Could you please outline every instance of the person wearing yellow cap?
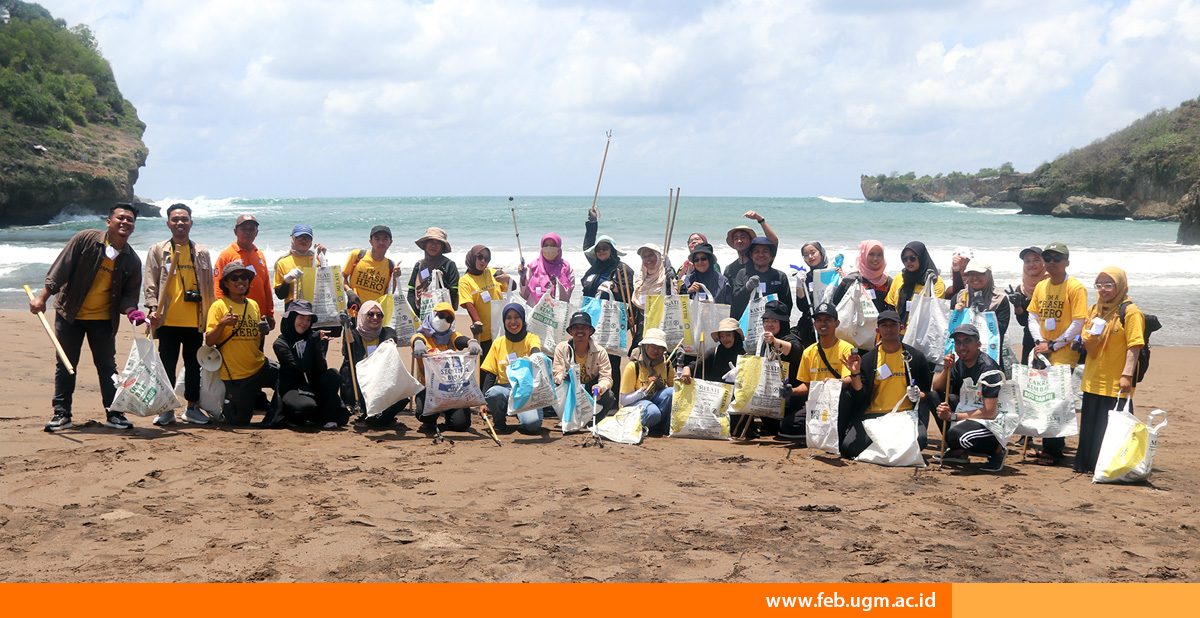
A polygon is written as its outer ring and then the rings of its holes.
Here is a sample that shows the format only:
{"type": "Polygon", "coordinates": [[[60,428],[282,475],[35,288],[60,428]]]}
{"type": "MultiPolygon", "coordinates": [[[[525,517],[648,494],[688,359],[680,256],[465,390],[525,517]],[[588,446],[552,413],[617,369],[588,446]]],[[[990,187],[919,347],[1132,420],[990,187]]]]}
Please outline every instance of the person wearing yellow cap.
{"type": "MultiPolygon", "coordinates": [[[[454,330],[455,312],[450,303],[442,302],[435,306],[433,312],[426,316],[412,339],[412,351],[415,362],[414,371],[424,385],[425,375],[423,358],[428,354],[441,352],[466,350],[469,354],[479,357],[482,351],[478,342],[454,330]]],[[[456,431],[465,431],[470,427],[471,411],[465,408],[444,411],[444,429],[456,431]]],[[[424,415],[425,391],[423,390],[415,396],[415,413],[423,431],[432,431],[437,420],[437,414],[424,415]]]]}

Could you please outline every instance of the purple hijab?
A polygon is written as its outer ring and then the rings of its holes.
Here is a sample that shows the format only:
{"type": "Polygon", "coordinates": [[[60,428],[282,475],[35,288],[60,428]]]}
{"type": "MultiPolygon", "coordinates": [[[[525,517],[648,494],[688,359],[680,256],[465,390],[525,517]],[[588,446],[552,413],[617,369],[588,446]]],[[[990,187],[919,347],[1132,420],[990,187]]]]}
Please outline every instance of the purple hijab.
{"type": "Polygon", "coordinates": [[[551,233],[544,235],[538,249],[538,257],[529,264],[528,269],[527,287],[522,290],[523,296],[529,305],[535,305],[549,288],[551,275],[557,280],[560,285],[559,298],[565,300],[569,298],[574,285],[572,270],[568,263],[563,259],[561,239],[559,235],[551,233]],[[548,238],[560,250],[555,260],[546,260],[541,253],[542,246],[548,238]]]}

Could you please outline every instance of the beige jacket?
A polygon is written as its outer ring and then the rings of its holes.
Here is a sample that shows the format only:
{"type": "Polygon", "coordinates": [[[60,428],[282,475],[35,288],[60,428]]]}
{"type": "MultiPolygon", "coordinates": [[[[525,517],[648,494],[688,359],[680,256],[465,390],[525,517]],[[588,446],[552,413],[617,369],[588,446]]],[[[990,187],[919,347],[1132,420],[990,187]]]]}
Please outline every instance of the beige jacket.
{"type": "MultiPolygon", "coordinates": [[[[144,289],[143,294],[145,306],[153,311],[157,306],[160,314],[165,314],[170,298],[163,298],[163,306],[159,307],[159,293],[167,289],[168,277],[171,273],[172,239],[153,244],[148,251],[143,279],[144,289]]],[[[196,277],[202,301],[197,304],[199,331],[205,332],[208,311],[215,299],[214,290],[214,280],[211,257],[207,249],[193,241],[189,241],[196,273],[196,277]]]]}
{"type": "MultiPolygon", "coordinates": [[[[598,347],[594,341],[590,339],[584,368],[589,375],[599,376],[595,385],[609,391],[612,387],[612,368],[606,351],[598,347]]],[[[575,356],[572,340],[559,342],[554,350],[552,368],[555,384],[562,384],[566,379],[570,363],[574,362],[575,356]]]]}

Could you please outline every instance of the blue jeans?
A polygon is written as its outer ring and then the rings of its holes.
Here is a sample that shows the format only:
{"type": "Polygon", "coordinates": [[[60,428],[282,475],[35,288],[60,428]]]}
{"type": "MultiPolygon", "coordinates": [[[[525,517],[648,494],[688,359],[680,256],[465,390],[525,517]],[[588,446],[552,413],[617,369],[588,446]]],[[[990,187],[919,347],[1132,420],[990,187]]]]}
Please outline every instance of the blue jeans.
{"type": "Polygon", "coordinates": [[[643,426],[650,431],[657,428],[665,433],[669,431],[673,397],[673,387],[661,390],[650,397],[634,403],[632,407],[640,407],[643,426]]]}
{"type": "MultiPolygon", "coordinates": [[[[497,384],[488,389],[484,396],[490,414],[497,429],[503,429],[507,427],[507,420],[508,400],[511,389],[510,384],[497,384]]],[[[542,428],[545,408],[544,409],[532,410],[518,413],[516,417],[519,424],[518,429],[522,434],[537,435],[542,428]]]]}

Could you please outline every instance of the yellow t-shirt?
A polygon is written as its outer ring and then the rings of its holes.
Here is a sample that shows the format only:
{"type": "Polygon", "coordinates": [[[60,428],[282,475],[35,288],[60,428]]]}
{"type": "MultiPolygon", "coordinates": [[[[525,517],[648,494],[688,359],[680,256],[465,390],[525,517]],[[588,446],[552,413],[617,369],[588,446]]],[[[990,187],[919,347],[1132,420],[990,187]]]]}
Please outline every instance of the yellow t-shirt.
{"type": "Polygon", "coordinates": [[[890,412],[898,400],[903,400],[898,410],[904,411],[913,409],[913,403],[906,397],[907,387],[903,357],[903,350],[892,353],[888,353],[879,347],[878,352],[873,393],[868,413],[883,413],[890,412]],[[881,376],[885,373],[882,368],[886,366],[890,374],[886,379],[881,376]]]}
{"type": "Polygon", "coordinates": [[[483,362],[480,369],[494,374],[497,378],[497,384],[508,384],[509,382],[505,371],[510,359],[529,356],[533,348],[541,348],[541,340],[536,334],[528,333],[521,342],[512,342],[506,337],[501,337],[495,340],[483,362]]]}
{"type": "Polygon", "coordinates": [[[225,341],[219,348],[224,364],[220,372],[222,379],[238,380],[250,377],[260,370],[266,360],[259,346],[262,337],[257,327],[260,317],[259,307],[254,300],[247,298],[245,303],[236,303],[228,298],[222,298],[216,300],[210,308],[207,319],[206,330],[210,331],[215,327],[222,317],[231,311],[240,317],[235,325],[226,328],[217,343],[225,341]]]}
{"type": "MultiPolygon", "coordinates": [[[[105,257],[102,262],[96,274],[92,284],[77,314],[75,319],[92,320],[106,320],[111,319],[110,310],[112,287],[112,277],[114,266],[114,260],[105,257]]],[[[109,246],[106,241],[105,248],[109,246]]]]}
{"type": "MultiPolygon", "coordinates": [[[[1109,397],[1119,396],[1119,381],[1124,368],[1128,348],[1145,345],[1143,334],[1145,323],[1144,313],[1135,305],[1131,304],[1126,308],[1125,325],[1122,326],[1119,317],[1114,316],[1106,338],[1102,346],[1093,353],[1088,354],[1082,378],[1082,392],[1109,397]]],[[[1083,338],[1085,342],[1102,336],[1089,334],[1090,324],[1085,322],[1083,338]]]]}
{"type": "Polygon", "coordinates": [[[497,281],[494,276],[494,270],[489,268],[479,275],[463,274],[459,281],[459,298],[461,304],[469,303],[473,304],[483,327],[483,331],[477,339],[481,342],[492,340],[492,332],[490,302],[503,302],[502,294],[508,290],[506,285],[497,281]]]}
{"type": "MultiPolygon", "coordinates": [[[[897,306],[899,293],[904,283],[904,277],[907,271],[905,273],[899,274],[893,278],[885,299],[885,304],[896,308],[898,312],[901,308],[897,306]]],[[[934,286],[935,296],[940,299],[945,293],[945,284],[940,275],[936,280],[934,286]]],[[[913,289],[912,296],[914,297],[921,294],[924,290],[924,283],[918,283],[913,289]]],[[[906,311],[911,310],[908,308],[902,308],[906,311]]],[[[911,303],[912,298],[908,299],[911,303]]]]}
{"type": "MultiPolygon", "coordinates": [[[[1052,341],[1064,333],[1074,319],[1085,319],[1087,314],[1087,290],[1075,277],[1067,277],[1062,284],[1054,285],[1049,278],[1038,283],[1030,300],[1029,311],[1038,314],[1043,335],[1048,341],[1052,341]]],[[[1060,365],[1067,364],[1073,366],[1078,362],[1079,353],[1067,346],[1051,353],[1049,359],[1052,365],[1060,365]]]]}
{"type": "Polygon", "coordinates": [[[851,343],[838,339],[835,345],[823,349],[831,367],[836,371],[838,375],[831,374],[825,364],[817,350],[819,343],[812,344],[804,351],[797,374],[797,380],[804,383],[820,382],[828,378],[842,378],[850,376],[850,370],[842,364],[841,356],[853,354],[855,349],[851,343]]]}
{"type": "Polygon", "coordinates": [[[574,361],[578,366],[578,377],[581,385],[586,384],[598,378],[599,376],[589,374],[587,370],[587,355],[581,356],[573,353],[574,361]]]}
{"type": "Polygon", "coordinates": [[[653,374],[639,363],[630,361],[623,369],[620,389],[621,394],[628,394],[646,386],[651,375],[658,375],[663,382],[664,388],[669,387],[673,384],[673,377],[668,363],[665,359],[653,367],[653,374]]]}
{"type": "Polygon", "coordinates": [[[349,255],[342,272],[347,275],[351,287],[358,296],[362,302],[373,300],[377,301],[384,293],[388,292],[391,281],[391,273],[388,259],[374,260],[369,250],[359,259],[359,251],[354,251],[349,255]]]}
{"type": "MultiPolygon", "coordinates": [[[[314,256],[297,256],[289,252],[288,254],[282,257],[275,263],[272,287],[277,287],[283,283],[285,275],[295,268],[307,268],[314,267],[314,256]]],[[[295,294],[297,287],[297,282],[293,282],[288,294],[284,300],[285,304],[295,299],[295,294]]]]}
{"type": "Polygon", "coordinates": [[[163,326],[195,328],[199,327],[199,303],[187,302],[184,298],[185,290],[194,290],[199,293],[197,278],[190,245],[174,246],[174,273],[169,279],[167,285],[167,297],[169,301],[163,323],[163,326]]]}

